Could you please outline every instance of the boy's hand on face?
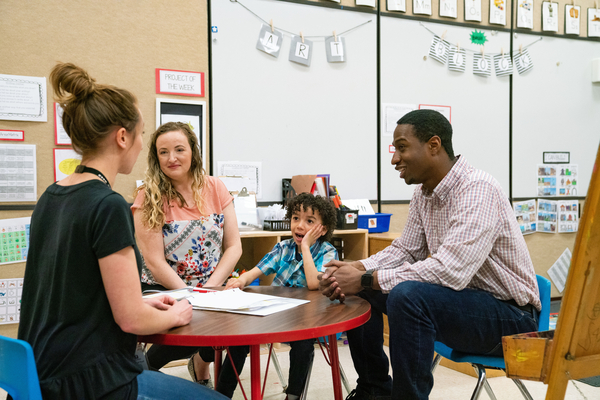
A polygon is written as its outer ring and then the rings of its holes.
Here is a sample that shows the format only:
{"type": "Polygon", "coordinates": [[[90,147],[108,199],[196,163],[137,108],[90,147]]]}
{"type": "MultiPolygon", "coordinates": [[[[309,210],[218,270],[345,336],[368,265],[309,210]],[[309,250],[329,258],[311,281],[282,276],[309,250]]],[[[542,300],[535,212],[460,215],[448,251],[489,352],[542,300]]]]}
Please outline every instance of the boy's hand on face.
{"type": "Polygon", "coordinates": [[[310,249],[311,246],[322,236],[326,233],[326,228],[321,224],[320,224],[310,229],[307,233],[302,240],[302,248],[310,249]]]}

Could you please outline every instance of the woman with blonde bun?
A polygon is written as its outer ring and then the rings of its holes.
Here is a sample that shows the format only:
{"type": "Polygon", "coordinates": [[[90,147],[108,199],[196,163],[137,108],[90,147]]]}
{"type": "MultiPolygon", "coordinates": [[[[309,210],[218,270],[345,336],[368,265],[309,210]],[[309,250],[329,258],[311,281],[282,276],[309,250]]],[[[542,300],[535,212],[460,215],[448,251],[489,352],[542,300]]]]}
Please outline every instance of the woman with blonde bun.
{"type": "Polygon", "coordinates": [[[142,298],[140,280],[141,258],[135,242],[133,219],[127,203],[122,196],[111,189],[117,175],[130,173],[142,148],[144,123],[135,96],[126,90],[96,83],[83,69],[68,63],[60,63],[53,68],[50,77],[58,102],[64,110],[63,125],[71,139],[74,150],[83,156],[81,164],[73,174],[49,186],[37,203],[31,219],[30,245],[24,280],[20,321],[18,336],[32,345],[44,399],[219,399],[223,396],[186,380],[152,371],[143,370],[135,357],[137,335],[148,335],[190,323],[193,307],[186,301],[178,302],[167,296],[146,299],[142,298]]]}

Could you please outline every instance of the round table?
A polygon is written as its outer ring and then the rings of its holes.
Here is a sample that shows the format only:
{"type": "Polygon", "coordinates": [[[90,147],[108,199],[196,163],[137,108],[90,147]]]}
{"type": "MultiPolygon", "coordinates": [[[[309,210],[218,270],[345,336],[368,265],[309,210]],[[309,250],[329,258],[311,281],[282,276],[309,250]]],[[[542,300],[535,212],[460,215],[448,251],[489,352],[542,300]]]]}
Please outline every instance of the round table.
{"type": "MultiPolygon", "coordinates": [[[[190,324],[153,335],[138,336],[140,342],[187,346],[212,346],[216,348],[241,345],[250,345],[251,375],[251,400],[262,400],[260,377],[260,344],[279,342],[286,342],[328,336],[328,342],[335,345],[327,346],[331,363],[335,400],[341,400],[342,396],[336,334],[364,324],[370,317],[370,303],[356,296],[349,296],[344,303],[332,302],[318,291],[310,291],[304,288],[292,288],[272,286],[249,286],[244,291],[307,300],[311,302],[290,309],[266,316],[255,316],[232,313],[194,310],[190,324]]],[[[220,364],[220,350],[215,360],[215,368],[220,364]]],[[[218,369],[214,372],[217,377],[218,369]]]]}

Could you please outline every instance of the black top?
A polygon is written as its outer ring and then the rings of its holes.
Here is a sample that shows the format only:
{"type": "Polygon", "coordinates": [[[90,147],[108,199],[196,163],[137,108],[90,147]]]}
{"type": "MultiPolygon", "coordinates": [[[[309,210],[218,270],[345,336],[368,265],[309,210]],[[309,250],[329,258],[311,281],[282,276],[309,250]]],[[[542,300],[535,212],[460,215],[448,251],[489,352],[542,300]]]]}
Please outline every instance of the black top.
{"type": "Polygon", "coordinates": [[[143,371],[134,358],[137,336],[122,331],[114,320],[101,277],[98,260],[130,246],[134,247],[139,274],[142,260],[135,244],[133,216],[124,198],[97,179],[71,186],[51,185],[41,197],[32,213],[30,243],[24,281],[18,337],[32,345],[44,399],[135,399],[137,395],[137,375],[143,371]]]}

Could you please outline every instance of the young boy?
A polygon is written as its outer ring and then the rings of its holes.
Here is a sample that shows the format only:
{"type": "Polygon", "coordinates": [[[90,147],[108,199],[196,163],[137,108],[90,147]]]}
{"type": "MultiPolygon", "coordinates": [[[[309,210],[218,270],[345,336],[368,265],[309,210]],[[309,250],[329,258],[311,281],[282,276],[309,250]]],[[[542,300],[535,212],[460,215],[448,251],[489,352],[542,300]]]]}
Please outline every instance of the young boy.
{"type": "MultiPolygon", "coordinates": [[[[277,244],[270,253],[264,256],[257,266],[239,277],[228,281],[226,288],[243,288],[262,275],[276,274],[272,284],[276,286],[299,287],[306,287],[310,290],[318,289],[318,274],[324,271],[323,265],[338,258],[336,249],[327,241],[331,239],[336,225],[337,214],[332,202],[324,197],[303,193],[288,201],[286,219],[290,220],[292,239],[285,240],[277,244]]],[[[286,391],[288,400],[294,400],[299,398],[304,388],[307,379],[308,369],[314,355],[314,339],[291,342],[289,381],[286,391]]]]}

